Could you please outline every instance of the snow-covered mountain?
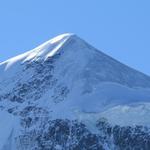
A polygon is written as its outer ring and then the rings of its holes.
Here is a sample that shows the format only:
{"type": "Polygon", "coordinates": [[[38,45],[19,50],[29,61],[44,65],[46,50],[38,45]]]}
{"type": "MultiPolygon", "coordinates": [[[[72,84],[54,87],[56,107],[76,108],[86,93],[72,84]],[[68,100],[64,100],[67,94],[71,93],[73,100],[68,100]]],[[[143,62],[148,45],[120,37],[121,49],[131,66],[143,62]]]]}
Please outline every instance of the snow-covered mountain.
{"type": "Polygon", "coordinates": [[[34,49],[1,63],[0,64],[0,117],[1,121],[0,126],[0,150],[87,150],[139,150],[150,150],[150,134],[149,130],[150,120],[149,116],[150,112],[150,77],[123,64],[108,56],[102,52],[96,49],[74,34],[67,33],[54,38],[34,49]]]}

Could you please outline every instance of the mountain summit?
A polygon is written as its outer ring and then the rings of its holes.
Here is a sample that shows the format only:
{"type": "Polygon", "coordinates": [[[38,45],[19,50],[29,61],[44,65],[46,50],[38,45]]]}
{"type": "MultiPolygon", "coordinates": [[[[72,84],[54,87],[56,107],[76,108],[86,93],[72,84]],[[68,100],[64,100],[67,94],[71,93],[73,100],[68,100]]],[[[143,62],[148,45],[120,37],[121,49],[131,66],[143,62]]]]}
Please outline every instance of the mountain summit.
{"type": "Polygon", "coordinates": [[[5,129],[0,125],[0,137],[3,141],[0,145],[0,150],[24,150],[22,149],[31,150],[48,150],[53,149],[60,150],[75,150],[80,149],[99,150],[104,149],[109,150],[120,150],[133,148],[130,138],[135,138],[137,126],[143,127],[138,132],[140,135],[144,131],[143,143],[138,147],[134,145],[135,150],[144,146],[150,149],[150,145],[145,141],[144,137],[148,135],[150,120],[148,117],[150,113],[150,77],[125,65],[96,49],[74,34],[67,33],[58,36],[48,41],[34,49],[15,57],[0,63],[0,115],[2,123],[9,122],[5,129]],[[128,135],[129,140],[117,142],[117,140],[121,140],[120,130],[127,136],[127,131],[132,130],[132,135],[128,135]],[[128,142],[126,147],[122,147],[123,142],[128,142]],[[147,130],[142,131],[145,126],[147,130]],[[5,115],[6,120],[2,121],[5,115]],[[113,139],[112,136],[118,137],[113,139]],[[7,133],[2,133],[7,130],[7,133]]]}
{"type": "Polygon", "coordinates": [[[116,80],[112,82],[125,82],[121,84],[125,84],[129,86],[138,87],[150,87],[150,77],[128,67],[128,66],[124,65],[107,55],[96,49],[87,43],[76,35],[71,33],[67,33],[58,36],[48,41],[34,49],[29,51],[25,53],[10,59],[2,63],[0,63],[0,67],[1,66],[5,67],[5,71],[9,69],[13,64],[23,64],[23,63],[31,61],[31,62],[36,61],[42,60],[45,61],[56,56],[58,54],[62,54],[62,58],[60,59],[66,59],[63,61],[68,61],[68,63],[76,63],[75,66],[78,63],[79,66],[85,65],[84,71],[89,69],[86,69],[92,67],[94,68],[89,71],[95,72],[94,71],[98,73],[100,78],[104,78],[100,80],[105,80],[107,81],[112,80],[116,80]]]}

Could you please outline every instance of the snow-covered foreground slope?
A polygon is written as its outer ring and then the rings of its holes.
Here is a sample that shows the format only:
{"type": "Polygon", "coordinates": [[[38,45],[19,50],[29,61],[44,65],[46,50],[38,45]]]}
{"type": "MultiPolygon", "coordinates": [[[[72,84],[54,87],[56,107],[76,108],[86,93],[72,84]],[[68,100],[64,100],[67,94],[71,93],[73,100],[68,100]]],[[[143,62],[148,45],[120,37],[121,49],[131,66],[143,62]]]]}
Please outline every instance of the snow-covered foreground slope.
{"type": "MultiPolygon", "coordinates": [[[[8,122],[7,133],[1,135],[4,142],[1,142],[1,150],[3,145],[10,147],[10,135],[11,137],[12,147],[17,146],[13,149],[21,150],[24,149],[28,150],[33,149],[70,149],[111,149],[130,149],[135,148],[146,149],[150,148],[150,138],[148,138],[146,142],[144,137],[149,136],[149,127],[150,121],[149,117],[150,111],[150,77],[127,66],[117,61],[103,53],[97,50],[81,39],[77,35],[67,33],[59,36],[30,51],[1,63],[0,64],[0,106],[1,112],[6,112],[21,122],[15,128],[19,134],[12,134],[14,126],[13,120],[5,121],[8,122]],[[143,143],[137,146],[129,143],[131,137],[134,139],[137,132],[144,135],[143,139],[143,143]],[[129,140],[117,142],[123,135],[120,136],[120,131],[124,133],[129,140]],[[125,144],[129,146],[123,148],[121,144],[125,144]],[[132,132],[132,136],[126,134],[132,132]],[[113,138],[117,136],[119,137],[117,139],[113,138]]],[[[5,120],[1,119],[0,133],[5,120]]]]}
{"type": "Polygon", "coordinates": [[[1,119],[0,124],[0,150],[13,150],[15,147],[14,142],[14,137],[13,139],[14,134],[15,136],[17,135],[16,130],[17,129],[18,131],[19,127],[19,119],[18,121],[17,117],[13,116],[14,115],[7,113],[9,112],[4,111],[0,111],[0,121],[1,119]]]}

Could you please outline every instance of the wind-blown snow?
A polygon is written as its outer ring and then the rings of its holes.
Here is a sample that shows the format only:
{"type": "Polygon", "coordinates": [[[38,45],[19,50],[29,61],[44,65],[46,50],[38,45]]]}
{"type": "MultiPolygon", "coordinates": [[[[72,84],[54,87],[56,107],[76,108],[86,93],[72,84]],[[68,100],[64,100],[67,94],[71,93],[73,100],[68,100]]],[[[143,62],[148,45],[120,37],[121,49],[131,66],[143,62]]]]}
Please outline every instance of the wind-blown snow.
{"type": "Polygon", "coordinates": [[[75,34],[69,33],[65,33],[67,34],[63,34],[56,37],[48,41],[34,49],[18,56],[12,58],[4,62],[0,63],[0,65],[6,65],[5,70],[9,69],[11,66],[19,61],[23,61],[21,62],[32,60],[32,61],[36,59],[38,59],[38,57],[42,57],[42,56],[46,58],[48,57],[52,57],[70,37],[74,35],[75,34]]]}

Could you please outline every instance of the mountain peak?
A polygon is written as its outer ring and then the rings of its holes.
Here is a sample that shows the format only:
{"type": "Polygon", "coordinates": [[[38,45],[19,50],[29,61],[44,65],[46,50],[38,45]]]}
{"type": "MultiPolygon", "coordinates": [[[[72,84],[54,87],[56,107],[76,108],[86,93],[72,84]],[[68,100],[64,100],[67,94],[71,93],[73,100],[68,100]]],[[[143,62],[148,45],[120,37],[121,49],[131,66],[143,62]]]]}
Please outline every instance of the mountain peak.
{"type": "Polygon", "coordinates": [[[53,57],[57,54],[61,55],[61,59],[57,60],[57,64],[61,67],[57,70],[64,72],[68,71],[69,72],[74,72],[74,75],[67,73],[74,78],[75,75],[75,77],[82,76],[82,77],[84,81],[87,77],[88,83],[89,84],[95,84],[101,82],[112,82],[122,84],[131,87],[149,87],[150,89],[150,77],[131,68],[123,64],[112,58],[100,51],[94,48],[86,42],[76,35],[72,33],[65,33],[51,39],[36,48],[25,53],[10,59],[0,64],[0,67],[2,64],[2,68],[5,68],[5,71],[12,67],[11,66],[18,68],[18,65],[22,64],[26,62],[33,62],[39,60],[43,62],[48,59],[53,57]],[[17,65],[14,64],[19,64],[17,65]]]}
{"type": "Polygon", "coordinates": [[[73,33],[66,33],[59,35],[49,40],[49,42],[53,43],[58,42],[62,40],[67,38],[68,39],[74,36],[77,36],[73,33]]]}
{"type": "Polygon", "coordinates": [[[46,59],[48,57],[52,57],[65,43],[69,40],[74,39],[78,39],[78,35],[77,37],[74,33],[65,33],[60,35],[59,35],[47,41],[35,48],[27,52],[22,54],[9,59],[1,63],[0,64],[1,65],[6,65],[6,69],[7,69],[15,63],[18,62],[22,61],[20,62],[30,61],[41,58],[45,58],[46,59]]]}
{"type": "Polygon", "coordinates": [[[67,150],[71,148],[74,149],[123,149],[122,146],[127,145],[124,149],[143,149],[143,147],[150,149],[150,125],[150,77],[143,74],[123,64],[94,48],[74,34],[67,33],[58,36],[48,41],[34,49],[23,54],[10,59],[0,64],[0,140],[0,149],[3,150],[9,149],[18,150],[24,149],[29,150],[44,149],[67,150]],[[140,144],[136,144],[140,140],[140,144]]]}
{"type": "Polygon", "coordinates": [[[46,42],[45,42],[36,48],[38,48],[44,46],[48,44],[49,45],[63,43],[61,42],[65,43],[63,42],[73,38],[74,37],[78,38],[77,37],[74,33],[63,33],[65,34],[61,34],[51,39],[46,42]]]}
{"type": "Polygon", "coordinates": [[[74,38],[78,39],[78,38],[75,34],[71,33],[66,33],[59,35],[53,38],[42,44],[36,48],[32,50],[30,55],[32,55],[25,60],[29,60],[40,57],[45,57],[43,58],[51,57],[68,41],[72,39],[76,39],[74,38]]]}

